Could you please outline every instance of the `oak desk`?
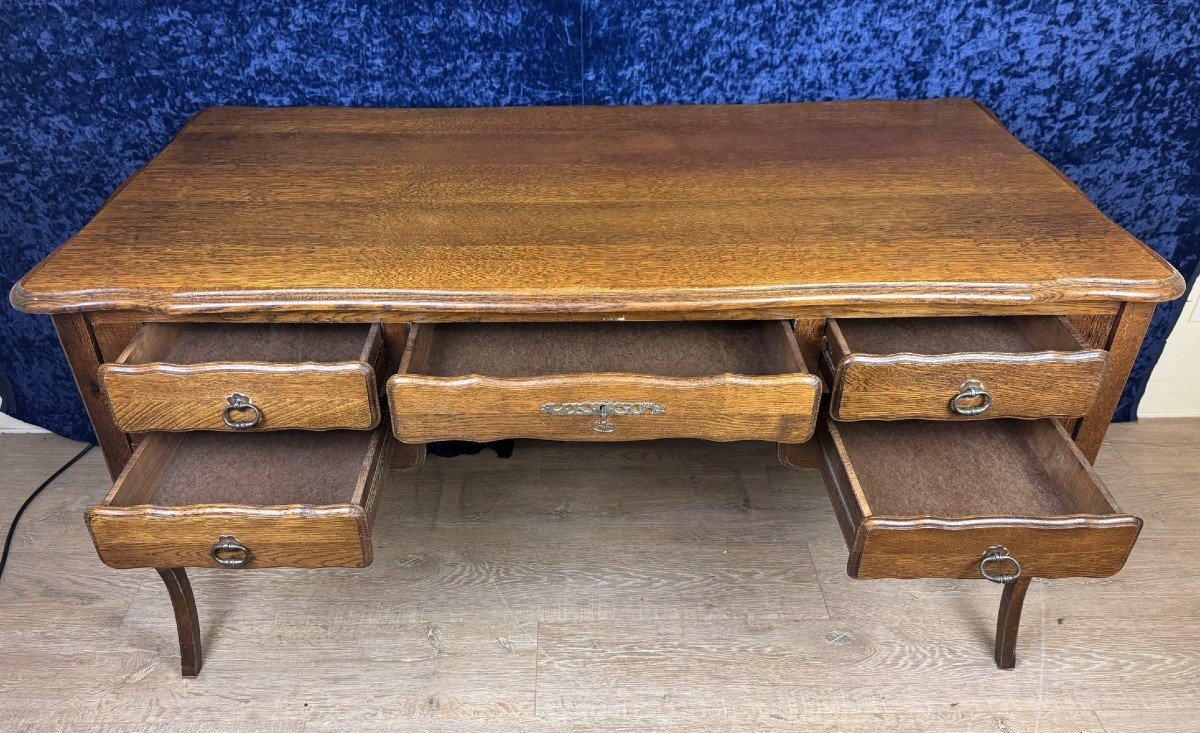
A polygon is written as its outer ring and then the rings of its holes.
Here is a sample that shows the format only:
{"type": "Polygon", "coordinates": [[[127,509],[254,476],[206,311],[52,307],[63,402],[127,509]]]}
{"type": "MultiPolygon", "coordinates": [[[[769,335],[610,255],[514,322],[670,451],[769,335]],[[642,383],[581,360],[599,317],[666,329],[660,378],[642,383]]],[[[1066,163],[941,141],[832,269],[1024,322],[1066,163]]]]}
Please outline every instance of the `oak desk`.
{"type": "Polygon", "coordinates": [[[849,548],[848,572],[855,577],[984,577],[1003,584],[995,661],[1011,668],[1021,605],[1030,577],[1109,576],[1122,567],[1142,522],[1119,511],[1091,467],[1156,303],[1180,296],[1184,281],[1170,265],[1100,213],[1063,175],[1008,134],[989,112],[969,99],[750,106],[427,110],[213,108],[196,115],[166,149],[120,187],[90,223],[13,287],[11,302],[26,312],[51,314],[116,484],[86,518],[102,560],[115,567],[158,567],[174,602],[184,674],[197,675],[201,662],[197,619],[184,567],[359,567],[371,562],[371,528],[385,466],[416,467],[428,441],[509,437],[600,441],[672,437],[774,441],[786,465],[821,468],[849,548]]]}

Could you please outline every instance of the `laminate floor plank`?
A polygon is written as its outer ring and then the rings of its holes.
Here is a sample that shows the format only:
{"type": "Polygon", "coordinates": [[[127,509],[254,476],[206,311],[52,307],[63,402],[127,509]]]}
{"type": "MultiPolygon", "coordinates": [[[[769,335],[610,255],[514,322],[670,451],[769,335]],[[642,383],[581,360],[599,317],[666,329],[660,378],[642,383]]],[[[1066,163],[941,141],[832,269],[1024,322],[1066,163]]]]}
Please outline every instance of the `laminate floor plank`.
{"type": "MultiPolygon", "coordinates": [[[[152,570],[110,570],[97,559],[81,515],[104,496],[110,485],[100,453],[89,454],[46,489],[23,521],[0,590],[0,730],[73,733],[419,731],[434,733],[588,731],[859,731],[1145,733],[1200,730],[1200,614],[1200,556],[1194,552],[1200,524],[1200,421],[1159,420],[1114,427],[1096,465],[1121,507],[1146,519],[1143,533],[1125,569],[1112,579],[1035,581],[1027,600],[1014,671],[996,670],[990,656],[999,588],[972,581],[856,581],[846,576],[846,549],[818,472],[783,468],[769,443],[709,444],[688,441],[600,444],[520,442],[512,460],[488,452],[451,459],[430,458],[419,471],[390,474],[375,532],[375,563],[364,570],[193,571],[206,663],[199,679],[181,679],[169,600],[152,570]]],[[[0,507],[12,507],[79,448],[54,435],[0,435],[0,507]]]]}
{"type": "Polygon", "coordinates": [[[84,444],[49,433],[0,433],[0,510],[0,538],[7,533],[12,518],[21,504],[39,485],[84,448],[84,444]]]}

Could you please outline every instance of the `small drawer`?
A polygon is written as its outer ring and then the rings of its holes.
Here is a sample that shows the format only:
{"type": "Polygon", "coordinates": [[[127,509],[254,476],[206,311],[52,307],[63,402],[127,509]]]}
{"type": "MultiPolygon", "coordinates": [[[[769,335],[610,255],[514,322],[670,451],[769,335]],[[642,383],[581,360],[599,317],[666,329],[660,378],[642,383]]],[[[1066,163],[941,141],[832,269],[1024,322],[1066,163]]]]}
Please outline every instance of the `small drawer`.
{"type": "Polygon", "coordinates": [[[1143,524],[1139,518],[1119,512],[1103,484],[1057,421],[998,420],[956,424],[923,421],[839,423],[826,419],[818,429],[820,467],[850,551],[848,573],[855,578],[976,578],[1021,572],[1031,577],[1108,577],[1121,570],[1143,524]]]}
{"type": "Polygon", "coordinates": [[[1023,418],[1078,417],[1088,412],[1097,396],[1108,365],[1108,352],[1087,348],[1067,320],[1057,316],[1017,317],[859,319],[828,319],[826,330],[826,347],[821,359],[831,386],[830,414],[839,421],[907,419],[960,420],[1008,417],[1023,418]]]}
{"type": "Polygon", "coordinates": [[[208,430],[225,431],[372,429],[380,422],[379,391],[383,349],[379,325],[172,323],[146,323],[116,362],[100,366],[100,380],[110,402],[118,427],[127,432],[208,430]]]}
{"type": "Polygon", "coordinates": [[[111,567],[226,567],[241,568],[300,567],[363,567],[372,563],[371,531],[391,441],[385,426],[374,431],[274,432],[248,436],[214,432],[152,434],[145,437],[103,503],[88,510],[86,520],[100,558],[111,567]]]}
{"type": "Polygon", "coordinates": [[[387,382],[395,435],[403,442],[417,443],[453,439],[483,441],[507,438],[596,441],[613,441],[687,437],[718,441],[759,440],[799,443],[812,437],[821,381],[807,370],[790,323],[731,321],[650,323],[418,324],[412,328],[400,371],[387,382]]]}

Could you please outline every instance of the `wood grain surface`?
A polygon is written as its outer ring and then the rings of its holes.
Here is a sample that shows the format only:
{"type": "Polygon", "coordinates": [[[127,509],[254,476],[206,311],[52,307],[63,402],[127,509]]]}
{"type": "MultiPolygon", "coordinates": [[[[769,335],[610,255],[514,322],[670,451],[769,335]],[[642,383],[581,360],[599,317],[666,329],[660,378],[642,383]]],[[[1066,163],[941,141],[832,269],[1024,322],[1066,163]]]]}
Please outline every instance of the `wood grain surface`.
{"type": "Polygon", "coordinates": [[[1156,308],[1147,303],[1124,303],[1112,321],[1112,327],[1105,346],[1110,355],[1110,368],[1106,374],[1097,399],[1091,410],[1077,423],[1073,436],[1083,454],[1094,462],[1121,397],[1156,308]]]}
{"type": "MultiPolygon", "coordinates": [[[[363,567],[372,563],[371,524],[378,505],[378,485],[388,468],[390,437],[384,427],[368,438],[355,483],[344,487],[338,503],[266,505],[202,503],[164,506],[152,504],[156,487],[186,436],[178,433],[155,433],[142,440],[136,452],[104,501],[86,512],[86,520],[98,554],[107,565],[116,568],[220,567],[210,554],[219,537],[232,537],[250,550],[251,558],[242,568],[303,567],[363,567]]],[[[213,481],[237,481],[237,476],[221,476],[222,454],[213,453],[213,481]]],[[[290,470],[286,456],[278,458],[280,471],[290,470]]],[[[241,441],[254,440],[254,436],[242,436],[241,441]]]]}
{"type": "Polygon", "coordinates": [[[848,306],[1030,307],[1048,303],[1171,299],[1183,292],[1183,279],[1170,265],[1100,213],[1080,192],[970,99],[901,102],[839,102],[783,105],[396,110],[212,108],[196,116],[164,151],[128,181],[87,226],[12,289],[14,306],[32,312],[127,309],[174,315],[223,312],[366,310],[499,318],[541,313],[633,314],[848,306]]]}
{"type": "MultiPolygon", "coordinates": [[[[1102,482],[1059,424],[1053,421],[1028,421],[1015,423],[1046,472],[1047,490],[1053,491],[1066,510],[1064,514],[1044,514],[1041,501],[1019,495],[1002,477],[926,474],[919,455],[906,456],[913,464],[896,470],[914,471],[932,486],[968,483],[980,496],[1001,495],[1008,514],[998,515],[982,510],[958,514],[916,498],[906,505],[904,496],[888,496],[888,505],[912,507],[908,511],[882,513],[872,508],[872,496],[895,491],[885,484],[873,484],[861,478],[855,467],[863,450],[888,451],[888,446],[859,445],[857,450],[850,449],[842,433],[857,430],[853,424],[840,426],[833,420],[823,420],[818,429],[822,473],[850,551],[847,573],[856,578],[980,578],[979,562],[987,548],[1000,545],[1019,561],[1026,576],[1047,578],[1112,576],[1123,567],[1143,524],[1141,519],[1118,511],[1102,482]]],[[[984,453],[994,446],[979,443],[976,448],[984,453]]],[[[896,423],[892,429],[904,430],[904,423],[896,423]]]]}
{"type": "MultiPolygon", "coordinates": [[[[1105,350],[1086,348],[1064,319],[1048,316],[1004,319],[1014,331],[1024,330],[1031,348],[1017,352],[988,351],[923,353],[916,347],[896,353],[879,353],[845,335],[837,319],[829,319],[826,332],[828,350],[822,355],[826,378],[831,386],[830,413],[838,420],[966,419],[1078,417],[1087,413],[1096,401],[1110,358],[1105,350]],[[950,404],[969,379],[980,382],[992,398],[991,406],[980,415],[966,416],[952,411],[950,404]]],[[[934,341],[939,328],[949,328],[947,321],[966,326],[979,319],[934,319],[924,319],[934,341]]],[[[979,403],[968,400],[962,404],[970,408],[979,403]]]]}
{"type": "MultiPolygon", "coordinates": [[[[230,345],[228,359],[198,363],[169,363],[171,347],[190,326],[186,324],[147,324],[116,361],[99,367],[100,378],[118,427],[127,432],[205,430],[233,431],[222,417],[230,396],[236,393],[246,396],[260,411],[259,423],[250,431],[299,429],[320,430],[348,429],[369,430],[378,425],[380,419],[379,390],[384,359],[379,324],[370,327],[356,360],[293,363],[238,361],[235,345],[230,345]]],[[[244,411],[233,415],[235,420],[247,419],[244,411]]]]}
{"type": "Polygon", "coordinates": [[[111,477],[116,478],[132,455],[132,448],[129,437],[117,427],[110,403],[105,398],[98,374],[102,357],[93,331],[86,317],[82,315],[65,313],[53,315],[53,322],[79,392],[108,466],[111,477]]]}
{"type": "MultiPolygon", "coordinates": [[[[1035,580],[1028,590],[1014,671],[997,671],[990,655],[1000,589],[988,582],[956,580],[860,581],[846,575],[846,548],[818,473],[780,467],[770,445],[669,441],[600,444],[519,442],[511,460],[489,453],[428,461],[418,472],[392,473],[374,533],[375,563],[361,570],[188,571],[197,594],[206,658],[200,678],[181,680],[171,605],[153,570],[110,571],[97,559],[80,514],[102,500],[110,485],[103,457],[95,449],[48,487],[23,517],[0,591],[0,729],[25,733],[544,733],[599,731],[626,733],[792,733],[799,731],[862,733],[1181,733],[1200,717],[1200,688],[1196,684],[1200,566],[1192,538],[1200,513],[1200,421],[1144,420],[1112,427],[1096,468],[1121,505],[1146,519],[1142,535],[1124,570],[1111,579],[1035,580]]],[[[54,435],[0,435],[0,521],[80,446],[54,435]]]]}
{"type": "MultiPolygon", "coordinates": [[[[439,332],[435,325],[414,324],[400,373],[388,379],[387,390],[395,436],[406,444],[446,440],[484,441],[515,437],[598,442],[687,437],[719,441],[762,440],[792,443],[808,441],[814,429],[821,389],[820,378],[808,373],[789,324],[774,322],[763,324],[773,335],[776,352],[759,354],[762,364],[778,363],[781,373],[727,374],[693,377],[676,377],[653,374],[591,373],[554,374],[523,377],[495,377],[477,373],[449,376],[424,374],[422,367],[439,332]],[[543,406],[599,402],[653,403],[665,408],[664,412],[612,415],[610,433],[595,430],[598,414],[547,415],[543,406]]],[[[553,353],[556,346],[552,340],[541,347],[553,353]]],[[[476,365],[480,372],[490,366],[481,360],[476,365]]]]}

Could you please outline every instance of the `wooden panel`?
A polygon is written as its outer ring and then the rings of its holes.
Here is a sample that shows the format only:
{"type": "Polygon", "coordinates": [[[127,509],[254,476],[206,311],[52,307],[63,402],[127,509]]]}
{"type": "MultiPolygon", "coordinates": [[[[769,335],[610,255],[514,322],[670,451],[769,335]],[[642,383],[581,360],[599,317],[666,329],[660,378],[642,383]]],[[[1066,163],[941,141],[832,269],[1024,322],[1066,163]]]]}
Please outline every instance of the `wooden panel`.
{"type": "MultiPolygon", "coordinates": [[[[783,324],[765,324],[769,328],[778,327],[773,352],[758,355],[768,364],[786,365],[791,373],[750,376],[729,373],[698,377],[671,377],[648,374],[591,373],[493,377],[475,373],[458,376],[431,376],[422,373],[437,333],[436,327],[414,324],[400,373],[389,379],[387,389],[395,433],[402,442],[415,443],[454,439],[480,441],[519,437],[559,440],[618,441],[681,437],[692,437],[718,441],[757,440],[804,442],[813,434],[821,380],[806,372],[790,329],[783,324]],[[644,408],[623,409],[602,426],[596,407],[581,407],[565,415],[547,414],[544,405],[589,405],[597,400],[633,404],[653,403],[666,408],[661,413],[644,408]],[[611,431],[596,429],[611,426],[611,431]]],[[[483,372],[489,365],[481,360],[476,367],[483,372]]],[[[555,343],[546,343],[543,348],[555,350],[555,343]]]]}
{"type": "MultiPolygon", "coordinates": [[[[1067,513],[1041,515],[1040,502],[1027,500],[1004,476],[970,475],[969,484],[981,496],[992,494],[1002,496],[1010,514],[996,515],[986,511],[949,511],[914,498],[910,511],[884,514],[872,507],[872,496],[888,495],[889,505],[904,504],[905,496],[894,496],[890,486],[865,480],[854,467],[869,447],[850,448],[842,434],[857,428],[825,420],[818,429],[818,442],[823,455],[822,472],[849,546],[848,574],[857,578],[980,578],[979,562],[988,548],[1001,544],[1020,561],[1024,575],[1035,577],[1108,577],[1118,572],[1124,565],[1142,526],[1140,518],[1119,513],[1103,485],[1060,426],[1050,421],[1016,423],[1044,470],[1067,513]]],[[[925,484],[935,487],[963,483],[964,475],[930,475],[916,462],[895,470],[915,472],[925,484]]],[[[881,454],[871,459],[885,461],[892,457],[889,446],[880,445],[869,448],[881,454]]],[[[976,449],[985,453],[998,447],[982,442],[976,449]]],[[[896,460],[913,460],[913,456],[896,456],[896,460]]],[[[904,423],[896,423],[893,430],[904,430],[904,423]]]]}
{"type": "MultiPolygon", "coordinates": [[[[308,429],[313,430],[351,429],[366,430],[374,428],[380,420],[378,369],[384,364],[378,323],[370,329],[358,360],[323,363],[278,363],[235,361],[176,364],[162,361],[189,327],[185,324],[147,324],[115,363],[102,365],[98,372],[119,427],[128,432],[192,430],[234,430],[222,418],[230,396],[236,393],[246,396],[259,410],[259,422],[252,430],[308,429]]],[[[246,410],[230,415],[233,421],[248,419],[246,410]]]]}
{"type": "Polygon", "coordinates": [[[88,319],[92,328],[99,351],[103,362],[115,362],[139,332],[142,324],[139,320],[117,321],[101,321],[89,315],[88,319]]]}
{"type": "Polygon", "coordinates": [[[800,308],[813,305],[1018,305],[1080,301],[1167,300],[1183,293],[1183,279],[1170,265],[1098,211],[1079,191],[969,99],[762,105],[393,110],[214,108],[201,113],[80,232],[13,288],[12,303],[32,313],[136,308],[162,314],[336,310],[353,307],[420,314],[656,313],[800,308]]]}
{"type": "Polygon", "coordinates": [[[1140,303],[1125,303],[1116,317],[1107,344],[1111,365],[1100,389],[1099,395],[1091,410],[1079,421],[1074,430],[1074,440],[1088,460],[1094,462],[1114,413],[1118,404],[1155,310],[1155,305],[1140,303]]]}
{"type": "MultiPolygon", "coordinates": [[[[330,496],[330,503],[265,505],[210,503],[155,505],[155,491],[187,435],[159,433],[146,437],[102,504],[87,510],[86,519],[99,557],[110,567],[221,567],[210,554],[219,538],[232,536],[252,553],[244,568],[293,567],[364,567],[372,562],[370,531],[378,508],[379,482],[386,472],[390,439],[383,428],[363,441],[366,447],[359,466],[350,466],[358,478],[330,496]]],[[[295,472],[303,462],[275,451],[265,457],[279,462],[272,468],[282,473],[295,472]]],[[[214,475],[221,475],[225,456],[218,451],[210,455],[214,475]]]]}
{"type": "MultiPolygon", "coordinates": [[[[824,361],[827,377],[832,385],[830,412],[838,420],[963,419],[1072,417],[1085,414],[1094,403],[1108,366],[1108,355],[1101,349],[1085,349],[1064,319],[1053,317],[1006,318],[1013,329],[1021,332],[1035,350],[1021,352],[877,353],[844,334],[839,321],[831,318],[827,327],[828,347],[824,361]],[[969,380],[979,381],[991,396],[992,404],[985,412],[974,416],[959,415],[951,409],[951,402],[969,380]]],[[[950,321],[969,328],[971,322],[957,319],[928,319],[928,329],[947,328],[950,321]]],[[[963,401],[968,408],[981,403],[976,399],[963,401]]]]}
{"type": "Polygon", "coordinates": [[[78,389],[104,455],[111,475],[115,479],[130,458],[132,451],[128,436],[118,428],[108,402],[101,389],[97,371],[100,365],[100,354],[90,326],[86,318],[79,314],[58,314],[53,317],[54,325],[69,364],[78,389]]]}

